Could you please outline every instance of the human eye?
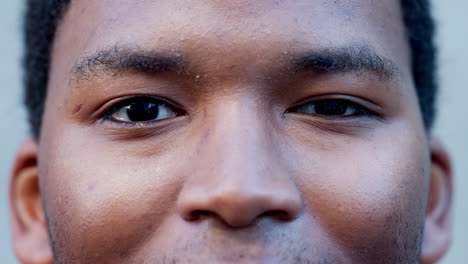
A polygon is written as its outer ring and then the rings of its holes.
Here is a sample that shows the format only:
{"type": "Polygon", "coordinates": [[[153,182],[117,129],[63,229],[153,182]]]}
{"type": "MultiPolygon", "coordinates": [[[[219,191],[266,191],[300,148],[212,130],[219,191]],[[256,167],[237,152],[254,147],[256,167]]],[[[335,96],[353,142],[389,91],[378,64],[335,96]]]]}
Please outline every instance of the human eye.
{"type": "Polygon", "coordinates": [[[292,108],[288,112],[304,114],[308,114],[321,117],[336,118],[347,118],[368,116],[372,115],[372,112],[364,107],[358,104],[347,100],[339,99],[323,99],[325,100],[320,100],[303,104],[292,108]]]}
{"type": "Polygon", "coordinates": [[[106,120],[120,123],[131,124],[144,124],[171,118],[178,116],[181,113],[176,108],[158,98],[149,96],[141,96],[139,97],[130,98],[115,104],[106,112],[105,117],[106,120]]]}

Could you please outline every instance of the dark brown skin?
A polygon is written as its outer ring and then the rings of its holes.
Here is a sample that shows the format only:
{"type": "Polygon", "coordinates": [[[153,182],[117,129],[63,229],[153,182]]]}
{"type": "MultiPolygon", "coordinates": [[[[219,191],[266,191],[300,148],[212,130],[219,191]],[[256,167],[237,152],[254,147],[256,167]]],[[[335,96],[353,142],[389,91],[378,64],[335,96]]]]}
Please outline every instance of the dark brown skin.
{"type": "Polygon", "coordinates": [[[450,163],[442,146],[425,131],[410,70],[409,51],[398,1],[345,0],[263,1],[204,1],[174,0],[168,1],[74,0],[61,23],[54,43],[49,85],[41,139],[26,141],[20,150],[12,173],[11,190],[11,211],[16,255],[25,264],[54,263],[355,263],[435,263],[446,253],[450,239],[451,178],[450,163]],[[115,104],[142,95],[164,98],[169,117],[155,121],[129,122],[111,110],[127,104],[115,104]],[[354,114],[332,115],[298,110],[301,105],[314,105],[331,100],[349,102],[346,109],[354,114]],[[328,56],[332,58],[353,57],[356,63],[339,68],[309,60],[328,56]]]}

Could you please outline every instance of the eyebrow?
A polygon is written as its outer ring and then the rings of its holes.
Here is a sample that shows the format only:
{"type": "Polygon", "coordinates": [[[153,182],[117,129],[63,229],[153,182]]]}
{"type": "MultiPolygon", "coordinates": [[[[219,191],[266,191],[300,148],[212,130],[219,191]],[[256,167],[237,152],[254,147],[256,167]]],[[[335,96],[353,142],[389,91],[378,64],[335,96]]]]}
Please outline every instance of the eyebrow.
{"type": "MultiPolygon", "coordinates": [[[[85,57],[75,64],[72,71],[72,75],[75,80],[89,79],[94,77],[98,77],[102,74],[109,75],[113,75],[123,73],[139,73],[154,74],[166,72],[180,72],[186,69],[188,60],[183,58],[180,53],[156,53],[142,50],[126,48],[121,48],[116,45],[111,48],[103,49],[89,56],[85,57]]],[[[386,79],[390,79],[398,73],[396,64],[380,55],[370,46],[366,45],[353,45],[345,47],[332,49],[314,50],[295,55],[290,60],[292,63],[292,68],[297,72],[333,73],[360,72],[365,72],[372,73],[378,76],[386,79]]],[[[287,68],[291,69],[291,64],[287,68]]]]}
{"type": "Polygon", "coordinates": [[[100,50],[93,54],[83,58],[73,66],[72,71],[73,79],[79,80],[98,77],[102,74],[111,74],[113,75],[123,73],[142,73],[153,74],[165,72],[180,72],[184,67],[185,62],[182,58],[180,54],[155,53],[125,48],[120,48],[117,46],[100,50]]]}
{"type": "Polygon", "coordinates": [[[365,72],[372,73],[378,76],[386,79],[390,79],[398,74],[398,68],[394,62],[378,54],[371,46],[365,45],[355,45],[346,47],[333,49],[328,49],[320,51],[311,51],[293,60],[293,64],[296,71],[312,71],[318,73],[335,73],[358,72],[365,72]]]}

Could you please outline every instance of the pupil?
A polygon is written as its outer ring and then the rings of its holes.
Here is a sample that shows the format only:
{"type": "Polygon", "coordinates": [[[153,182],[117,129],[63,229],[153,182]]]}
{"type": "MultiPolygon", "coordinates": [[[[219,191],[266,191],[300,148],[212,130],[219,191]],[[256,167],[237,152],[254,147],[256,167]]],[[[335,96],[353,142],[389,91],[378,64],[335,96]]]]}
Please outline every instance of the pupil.
{"type": "Polygon", "coordinates": [[[157,118],[159,112],[158,109],[158,104],[151,103],[147,102],[136,102],[131,104],[129,108],[127,110],[127,114],[130,119],[131,120],[136,122],[141,121],[148,121],[153,120],[157,118]]]}
{"type": "Polygon", "coordinates": [[[347,104],[340,103],[336,101],[325,101],[323,102],[319,102],[315,104],[315,112],[320,115],[344,115],[346,112],[347,108],[347,104]]]}

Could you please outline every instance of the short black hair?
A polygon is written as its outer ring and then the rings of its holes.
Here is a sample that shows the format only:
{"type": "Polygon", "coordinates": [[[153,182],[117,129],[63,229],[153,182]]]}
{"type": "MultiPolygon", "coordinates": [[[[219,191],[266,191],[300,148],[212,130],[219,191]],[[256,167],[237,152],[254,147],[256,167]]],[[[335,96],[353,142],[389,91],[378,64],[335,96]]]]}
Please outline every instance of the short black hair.
{"type": "MultiPolygon", "coordinates": [[[[57,27],[71,0],[27,0],[24,29],[25,38],[24,73],[24,102],[27,109],[30,128],[33,135],[36,139],[39,137],[47,92],[52,46],[57,27]]],[[[429,132],[435,119],[435,100],[438,88],[437,78],[436,59],[437,54],[434,42],[435,26],[431,13],[431,6],[429,0],[400,0],[404,22],[411,51],[412,73],[425,126],[429,132]]]]}

